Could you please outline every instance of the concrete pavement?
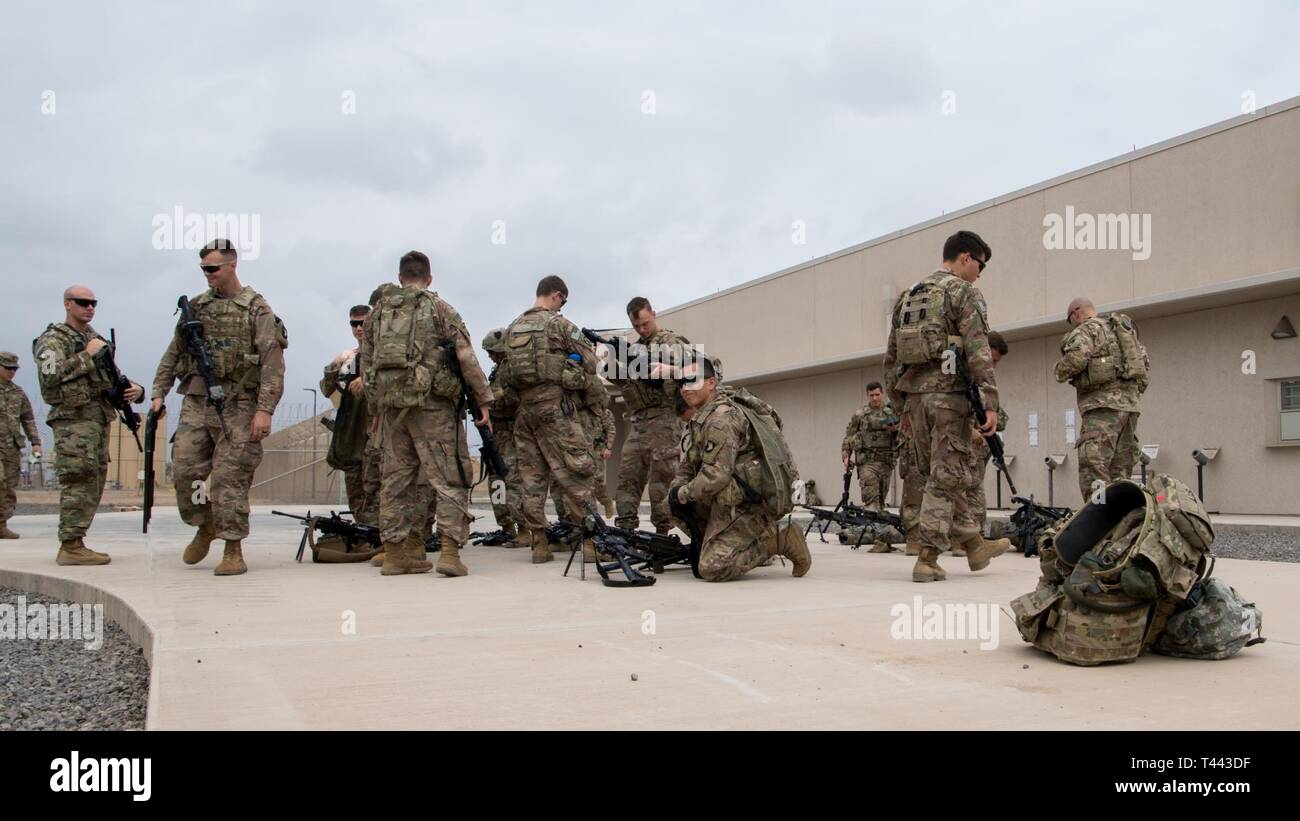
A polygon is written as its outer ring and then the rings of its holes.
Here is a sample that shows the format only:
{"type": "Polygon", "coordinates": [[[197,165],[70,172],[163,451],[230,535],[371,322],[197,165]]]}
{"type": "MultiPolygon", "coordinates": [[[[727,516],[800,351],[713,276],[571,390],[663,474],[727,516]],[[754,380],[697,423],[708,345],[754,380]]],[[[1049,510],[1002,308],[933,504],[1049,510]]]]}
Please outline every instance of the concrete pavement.
{"type": "Polygon", "coordinates": [[[899,554],[875,555],[811,538],[815,566],[805,579],[790,578],[788,567],[759,568],[740,582],[715,585],[693,579],[688,569],[670,571],[649,589],[606,589],[592,570],[585,582],[561,576],[563,560],[534,567],[526,550],[471,546],[462,553],[471,575],[455,580],[433,574],[386,578],[367,565],[317,565],[292,561],[301,531],[297,524],[256,507],[245,552],[251,572],[241,577],[215,578],[220,542],[200,566],[185,566],[179,556],[190,533],[172,508],[156,508],[149,536],[139,534],[139,513],[99,514],[87,544],[114,556],[108,567],[65,568],[54,565],[56,516],[24,516],[10,522],[24,539],[0,543],[0,583],[81,601],[103,601],[110,616],[144,646],[152,666],[148,728],[604,729],[788,728],[863,729],[1298,729],[1295,682],[1300,679],[1300,564],[1220,560],[1216,572],[1261,606],[1268,642],[1227,661],[1205,663],[1146,655],[1133,664],[1085,669],[1062,664],[1022,643],[1007,613],[1008,600],[1034,587],[1038,562],[1009,554],[978,575],[945,555],[948,582],[926,585],[910,583],[911,560],[899,554]],[[1000,607],[997,648],[982,651],[979,640],[907,640],[891,637],[894,607],[913,607],[915,595],[927,603],[988,603],[1000,607]]]}

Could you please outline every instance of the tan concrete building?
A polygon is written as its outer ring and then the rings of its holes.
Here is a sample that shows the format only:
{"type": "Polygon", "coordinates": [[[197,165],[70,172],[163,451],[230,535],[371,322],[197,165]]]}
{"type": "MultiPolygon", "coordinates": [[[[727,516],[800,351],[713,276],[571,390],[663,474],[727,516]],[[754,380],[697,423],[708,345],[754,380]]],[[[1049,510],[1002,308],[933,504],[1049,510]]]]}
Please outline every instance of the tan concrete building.
{"type": "MultiPolygon", "coordinates": [[[[899,293],[939,266],[943,241],[959,228],[977,231],[992,245],[993,259],[978,284],[987,300],[991,327],[1005,334],[1011,349],[996,374],[1010,423],[1004,436],[1019,491],[1047,499],[1046,455],[1067,455],[1055,478],[1055,503],[1078,507],[1075,390],[1052,377],[1071,297],[1088,295],[1101,311],[1122,310],[1135,319],[1154,368],[1137,432],[1143,444],[1160,446],[1150,470],[1172,474],[1196,487],[1195,447],[1221,449],[1205,470],[1205,494],[1209,509],[1226,513],[1280,514],[1300,512],[1300,340],[1289,327],[1300,327],[1300,97],[1112,159],[661,312],[661,321],[721,357],[727,381],[745,385],[778,407],[804,478],[815,478],[824,498],[840,485],[839,445],[849,414],[864,401],[863,385],[881,377],[889,310],[899,293]]],[[[986,477],[990,504],[994,501],[994,471],[986,477]]]]}

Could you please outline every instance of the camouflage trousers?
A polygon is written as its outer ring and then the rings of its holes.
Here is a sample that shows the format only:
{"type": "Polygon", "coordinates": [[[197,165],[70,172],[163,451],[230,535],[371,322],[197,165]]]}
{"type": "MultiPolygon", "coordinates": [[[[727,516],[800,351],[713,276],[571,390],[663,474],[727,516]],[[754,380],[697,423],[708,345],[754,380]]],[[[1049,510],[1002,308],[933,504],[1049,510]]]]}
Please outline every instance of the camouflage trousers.
{"type": "Polygon", "coordinates": [[[913,439],[909,436],[900,438],[898,464],[901,486],[900,515],[905,534],[914,534],[918,525],[919,511],[923,495],[924,483],[916,472],[913,439]]]}
{"type": "Polygon", "coordinates": [[[21,453],[16,447],[0,448],[0,524],[7,522],[13,515],[16,508],[17,499],[16,490],[20,483],[21,467],[21,453]]]}
{"type": "MultiPolygon", "coordinates": [[[[365,518],[356,517],[358,521],[379,526],[381,517],[380,494],[382,483],[383,452],[376,438],[367,443],[363,476],[363,485],[366,502],[365,518]]],[[[432,534],[434,530],[437,502],[437,496],[433,493],[423,468],[421,468],[418,480],[412,494],[419,494],[424,501],[416,504],[425,506],[426,516],[423,531],[426,537],[432,534]]]]}
{"type": "Polygon", "coordinates": [[[983,533],[987,519],[987,503],[984,482],[992,455],[987,445],[977,442],[973,438],[969,464],[970,484],[967,493],[967,515],[963,519],[954,521],[952,535],[953,541],[964,542],[983,533]]]}
{"type": "Polygon", "coordinates": [[[648,485],[651,508],[651,521],[656,530],[665,531],[672,527],[672,518],[669,508],[667,494],[675,476],[680,452],[681,426],[671,409],[665,409],[650,417],[629,420],[627,439],[623,445],[618,473],[618,483],[615,497],[617,512],[615,522],[618,527],[636,529],[639,524],[639,508],[642,496],[648,485]]]}
{"type": "Polygon", "coordinates": [[[967,499],[971,481],[971,429],[969,401],[960,393],[926,393],[908,395],[905,410],[910,420],[915,476],[914,486],[924,482],[917,518],[917,534],[920,547],[942,551],[950,548],[950,539],[955,527],[959,535],[974,522],[967,499]]]}
{"type": "Polygon", "coordinates": [[[1080,489],[1083,504],[1088,504],[1095,490],[1094,483],[1101,483],[1095,487],[1103,487],[1112,481],[1129,477],[1141,453],[1135,431],[1139,413],[1100,408],[1083,413],[1079,439],[1075,446],[1078,451],[1080,489]]]}
{"type": "Polygon", "coordinates": [[[571,510],[584,511],[594,505],[590,482],[597,471],[590,450],[590,443],[571,399],[558,397],[542,388],[543,393],[535,397],[524,396],[515,420],[514,439],[516,458],[522,489],[522,506],[525,523],[530,531],[541,532],[549,525],[545,511],[545,499],[553,482],[571,510]]]}
{"type": "Polygon", "coordinates": [[[383,453],[379,512],[381,533],[384,543],[400,543],[414,530],[425,536],[431,505],[435,507],[434,519],[438,533],[462,546],[467,540],[471,518],[468,512],[469,486],[474,478],[467,442],[455,406],[441,400],[435,408],[386,409],[383,415],[380,434],[383,453]],[[462,468],[468,481],[461,481],[462,468]]]}
{"type": "Polygon", "coordinates": [[[99,418],[65,419],[51,422],[56,450],[54,466],[61,487],[58,537],[61,542],[76,540],[85,536],[93,521],[102,497],[109,463],[108,426],[106,420],[99,418]]]}
{"type": "Polygon", "coordinates": [[[508,476],[504,480],[492,475],[489,480],[489,493],[494,516],[499,528],[515,527],[523,529],[522,494],[514,438],[513,427],[502,426],[493,430],[500,451],[508,470],[508,476]]]}
{"type": "Polygon", "coordinates": [[[249,535],[249,493],[253,476],[263,457],[262,443],[249,441],[252,419],[256,409],[255,395],[237,392],[226,399],[224,418],[230,433],[229,440],[224,434],[216,410],[201,396],[184,396],[180,418],[173,441],[173,476],[178,507],[182,520],[195,528],[210,523],[217,538],[227,540],[242,540],[249,535]]]}
{"type": "MultiPolygon", "coordinates": [[[[736,507],[714,504],[708,507],[707,519],[703,522],[701,547],[698,567],[701,578],[711,582],[735,581],[764,561],[763,542],[776,525],[766,513],[744,504],[736,507]]],[[[699,529],[700,522],[683,522],[681,527],[688,532],[699,529]]],[[[702,505],[693,505],[698,512],[702,505]]]]}
{"type": "Polygon", "coordinates": [[[863,508],[883,511],[886,505],[888,491],[894,466],[892,461],[866,459],[866,454],[859,454],[856,459],[863,508]]]}

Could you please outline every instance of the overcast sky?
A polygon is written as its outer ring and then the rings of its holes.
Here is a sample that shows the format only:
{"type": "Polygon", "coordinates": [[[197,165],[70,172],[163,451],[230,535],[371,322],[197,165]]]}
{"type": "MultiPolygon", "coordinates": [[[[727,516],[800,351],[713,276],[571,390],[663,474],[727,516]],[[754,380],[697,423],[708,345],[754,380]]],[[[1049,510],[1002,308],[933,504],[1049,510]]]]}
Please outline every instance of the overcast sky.
{"type": "Polygon", "coordinates": [[[529,306],[538,277],[558,272],[571,287],[568,315],[582,325],[623,326],[622,306],[639,293],[662,309],[1240,113],[1245,98],[1262,106],[1300,93],[1300,6],[1292,2],[1192,3],[826,3],[248,3],[44,3],[7,7],[1,39],[0,266],[4,276],[0,346],[23,358],[19,381],[38,404],[30,341],[61,315],[61,289],[75,281],[91,285],[101,300],[96,328],[118,330],[120,366],[147,386],[171,332],[176,298],[205,289],[194,249],[155,248],[159,214],[235,214],[258,220],[258,257],[240,260],[241,279],[265,295],[290,329],[285,403],[309,403],[324,363],[350,343],[345,311],[394,275],[402,252],[420,248],[435,261],[435,289],[461,311],[476,341],[529,306]],[[794,221],[806,224],[806,244],[791,242],[794,221]]]}

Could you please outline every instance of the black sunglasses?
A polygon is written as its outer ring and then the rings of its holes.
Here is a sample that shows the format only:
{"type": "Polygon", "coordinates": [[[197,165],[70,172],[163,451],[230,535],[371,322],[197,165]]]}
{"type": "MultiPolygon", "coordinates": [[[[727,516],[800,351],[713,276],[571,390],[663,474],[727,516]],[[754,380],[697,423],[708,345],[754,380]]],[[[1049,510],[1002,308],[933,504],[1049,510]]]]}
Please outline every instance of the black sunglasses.
{"type": "Polygon", "coordinates": [[[365,320],[350,320],[350,326],[354,328],[361,327],[365,325],[365,320]]]}
{"type": "Polygon", "coordinates": [[[987,262],[983,260],[976,257],[972,254],[970,258],[977,262],[980,272],[982,273],[986,266],[987,262]]]}
{"type": "Polygon", "coordinates": [[[71,298],[72,301],[83,308],[91,308],[96,307],[98,303],[98,299],[71,298]]]}
{"type": "Polygon", "coordinates": [[[215,273],[228,264],[229,263],[220,263],[222,264],[210,265],[202,265],[200,266],[203,272],[209,274],[215,273]]]}
{"type": "Polygon", "coordinates": [[[4,368],[8,370],[16,372],[19,368],[19,366],[8,366],[0,365],[0,368],[4,368]]]}

